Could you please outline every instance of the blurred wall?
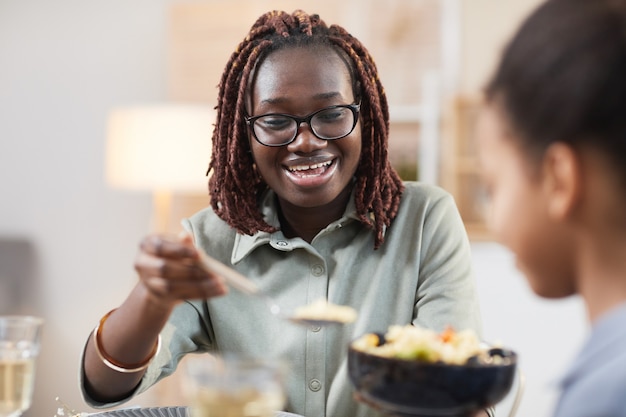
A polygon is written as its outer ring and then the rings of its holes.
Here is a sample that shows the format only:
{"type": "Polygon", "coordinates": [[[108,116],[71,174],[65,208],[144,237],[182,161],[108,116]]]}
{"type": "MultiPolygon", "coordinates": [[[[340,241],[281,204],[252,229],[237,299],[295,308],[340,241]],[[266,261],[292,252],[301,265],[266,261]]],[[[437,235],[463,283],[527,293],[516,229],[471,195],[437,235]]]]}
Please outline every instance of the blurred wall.
{"type": "MultiPolygon", "coordinates": [[[[175,0],[148,0],[92,2],[77,0],[0,0],[0,237],[30,241],[38,276],[25,301],[29,313],[43,315],[46,323],[34,404],[28,416],[52,416],[56,410],[55,396],[80,411],[88,411],[78,392],[78,361],[85,339],[102,314],[120,302],[136,280],[132,267],[138,241],[150,228],[151,196],[108,189],[103,182],[103,157],[106,114],[115,105],[165,100],[166,96],[166,47],[168,6],[175,0]]],[[[476,244],[474,248],[480,294],[483,304],[486,338],[498,338],[520,351],[529,379],[521,416],[547,415],[554,397],[550,382],[576,349],[584,331],[581,305],[575,300],[548,304],[530,294],[507,252],[496,245],[476,244]]],[[[505,33],[514,28],[519,13],[537,0],[497,2],[486,0],[463,0],[463,53],[460,85],[465,92],[475,92],[485,77],[505,33]]],[[[148,393],[130,403],[150,406],[157,401],[148,393]]]]}
{"type": "Polygon", "coordinates": [[[164,51],[167,0],[151,0],[88,2],[78,0],[0,0],[0,236],[27,240],[33,244],[38,270],[37,286],[30,289],[29,313],[43,315],[46,322],[34,403],[29,416],[53,416],[56,410],[55,396],[78,409],[85,409],[78,393],[78,361],[84,341],[102,313],[119,303],[135,281],[132,264],[139,238],[149,229],[151,210],[151,196],[110,190],[103,184],[103,154],[106,117],[109,109],[118,104],[164,99],[165,62],[164,51]]]}
{"type": "Polygon", "coordinates": [[[480,92],[496,64],[500,51],[511,35],[515,32],[523,17],[539,4],[541,0],[508,0],[504,1],[482,0],[460,0],[462,25],[461,30],[461,49],[459,87],[462,93],[472,96],[480,92]]]}

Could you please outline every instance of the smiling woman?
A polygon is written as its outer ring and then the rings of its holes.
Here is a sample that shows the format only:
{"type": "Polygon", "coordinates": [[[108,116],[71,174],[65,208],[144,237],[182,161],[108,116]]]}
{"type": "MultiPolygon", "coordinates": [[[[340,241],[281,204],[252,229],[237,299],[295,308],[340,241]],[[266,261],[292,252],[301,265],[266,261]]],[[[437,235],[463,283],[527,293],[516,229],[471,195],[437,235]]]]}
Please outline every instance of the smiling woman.
{"type": "Polygon", "coordinates": [[[125,302],[99,323],[97,338],[88,339],[83,360],[83,388],[86,401],[98,408],[122,403],[174,371],[184,354],[195,352],[234,353],[245,356],[278,358],[288,363],[285,410],[308,416],[375,416],[378,412],[354,399],[346,368],[348,343],[358,335],[387,328],[391,324],[417,324],[440,331],[447,327],[481,330],[467,238],[451,196],[439,188],[413,182],[402,182],[390,163],[387,152],[389,117],[387,101],[375,64],[367,49],[340,26],[329,26],[317,15],[273,11],[260,16],[228,61],[221,78],[209,171],[209,190],[212,205],[182,222],[190,235],[184,238],[152,235],[143,239],[135,264],[140,280],[125,302]],[[243,274],[289,312],[318,300],[358,311],[355,322],[329,327],[291,325],[273,316],[264,303],[226,287],[224,277],[201,268],[198,249],[243,274]],[[96,354],[98,349],[117,363],[114,370],[96,354]],[[162,349],[154,354],[159,337],[162,349]]]}

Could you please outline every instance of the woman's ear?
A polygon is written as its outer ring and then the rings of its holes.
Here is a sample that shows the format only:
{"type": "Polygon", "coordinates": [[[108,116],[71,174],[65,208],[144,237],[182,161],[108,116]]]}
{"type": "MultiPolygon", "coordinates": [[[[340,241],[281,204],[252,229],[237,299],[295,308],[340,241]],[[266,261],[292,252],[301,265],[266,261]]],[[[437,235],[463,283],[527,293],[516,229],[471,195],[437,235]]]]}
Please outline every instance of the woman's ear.
{"type": "Polygon", "coordinates": [[[580,201],[583,191],[582,164],[578,154],[574,148],[569,145],[562,142],[558,142],[549,146],[544,154],[542,169],[542,175],[543,190],[546,197],[548,214],[555,219],[560,220],[568,218],[574,211],[580,201]]]}

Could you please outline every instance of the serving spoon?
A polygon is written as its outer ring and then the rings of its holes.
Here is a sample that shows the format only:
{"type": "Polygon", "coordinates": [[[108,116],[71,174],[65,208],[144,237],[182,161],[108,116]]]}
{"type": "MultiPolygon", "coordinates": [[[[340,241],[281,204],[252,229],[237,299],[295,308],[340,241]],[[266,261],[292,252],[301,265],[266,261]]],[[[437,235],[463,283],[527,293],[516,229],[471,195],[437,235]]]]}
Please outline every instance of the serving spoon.
{"type": "MultiPolygon", "coordinates": [[[[213,258],[200,248],[196,247],[202,265],[206,271],[222,276],[229,285],[246,294],[263,299],[268,306],[271,313],[275,316],[299,325],[310,326],[323,326],[340,324],[344,324],[353,320],[342,320],[334,316],[325,313],[308,316],[304,313],[300,314],[285,314],[275,300],[268,295],[262,292],[255,283],[242,274],[213,258]]],[[[332,311],[327,312],[332,314],[332,311]]]]}

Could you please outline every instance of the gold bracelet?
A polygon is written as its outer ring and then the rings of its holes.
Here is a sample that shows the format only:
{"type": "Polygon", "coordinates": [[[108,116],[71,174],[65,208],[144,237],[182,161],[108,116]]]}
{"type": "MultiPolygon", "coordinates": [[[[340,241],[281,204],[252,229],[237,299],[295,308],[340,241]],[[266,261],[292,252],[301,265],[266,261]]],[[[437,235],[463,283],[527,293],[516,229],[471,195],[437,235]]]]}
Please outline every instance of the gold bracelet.
{"type": "Polygon", "coordinates": [[[93,334],[95,351],[102,362],[109,368],[121,373],[135,373],[146,369],[160,350],[161,346],[161,337],[159,333],[156,344],[147,358],[141,362],[134,364],[125,364],[118,361],[111,357],[103,348],[101,344],[101,338],[102,328],[108,317],[117,309],[113,309],[103,316],[98,324],[95,328],[93,334]]]}

